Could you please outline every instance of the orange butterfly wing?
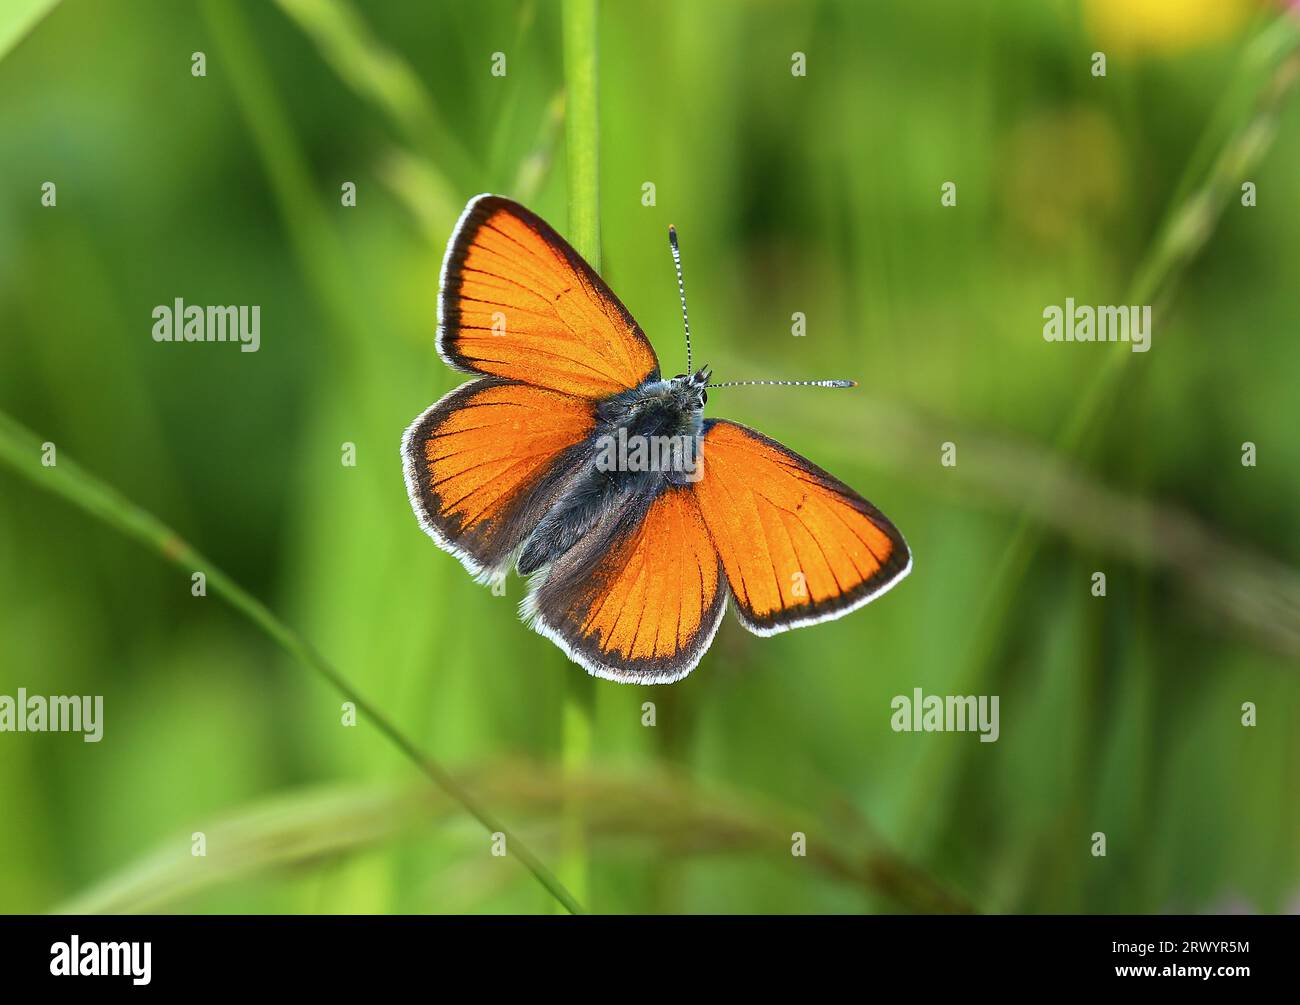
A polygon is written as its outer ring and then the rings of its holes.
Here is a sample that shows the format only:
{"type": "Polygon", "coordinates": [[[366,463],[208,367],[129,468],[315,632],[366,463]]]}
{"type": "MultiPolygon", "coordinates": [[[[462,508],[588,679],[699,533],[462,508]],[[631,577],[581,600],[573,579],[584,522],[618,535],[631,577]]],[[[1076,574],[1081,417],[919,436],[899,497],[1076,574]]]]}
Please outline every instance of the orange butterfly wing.
{"type": "Polygon", "coordinates": [[[596,424],[593,402],[554,391],[492,377],[472,381],[453,391],[423,413],[406,431],[402,449],[408,494],[422,526],[440,546],[457,556],[473,575],[485,581],[504,575],[517,548],[564,488],[572,466],[563,463],[567,451],[578,451],[596,424]]]}
{"type": "Polygon", "coordinates": [[[468,203],[449,244],[443,265],[439,298],[438,351],[450,366],[467,372],[496,375],[581,397],[598,398],[636,387],[648,379],[658,379],[658,361],[646,336],[612,291],[571,246],[545,222],[523,206],[499,196],[482,195],[468,203]]]}
{"type": "Polygon", "coordinates": [[[905,541],[890,521],[864,498],[820,468],[757,431],[725,420],[707,420],[704,429],[702,478],[691,487],[722,564],[742,625],[762,636],[842,616],[880,595],[909,573],[912,559],[905,541]]]}
{"type": "Polygon", "coordinates": [[[522,612],[533,628],[556,642],[571,658],[599,677],[627,682],[654,683],[677,681],[695,667],[712,641],[725,609],[726,591],[721,566],[691,487],[672,485],[651,499],[632,500],[622,511],[609,514],[606,520],[547,570],[525,600],[522,612]]]}

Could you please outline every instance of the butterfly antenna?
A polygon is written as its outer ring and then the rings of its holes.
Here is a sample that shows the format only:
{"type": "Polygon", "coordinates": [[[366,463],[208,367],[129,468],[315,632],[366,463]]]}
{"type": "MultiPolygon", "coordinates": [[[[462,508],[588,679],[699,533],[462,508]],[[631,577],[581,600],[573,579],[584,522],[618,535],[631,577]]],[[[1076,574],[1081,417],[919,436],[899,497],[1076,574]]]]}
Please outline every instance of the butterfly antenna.
{"type": "Polygon", "coordinates": [[[682,310],[685,333],[687,361],[686,372],[689,376],[692,372],[692,356],[690,332],[680,255],[676,230],[674,226],[669,225],[669,238],[671,251],[674,263],[682,310]]]}
{"type": "Polygon", "coordinates": [[[857,386],[857,381],[845,379],[831,379],[827,380],[753,380],[731,381],[705,385],[709,388],[718,388],[740,386],[757,386],[761,385],[780,386],[808,386],[834,388],[847,388],[857,386]]]}

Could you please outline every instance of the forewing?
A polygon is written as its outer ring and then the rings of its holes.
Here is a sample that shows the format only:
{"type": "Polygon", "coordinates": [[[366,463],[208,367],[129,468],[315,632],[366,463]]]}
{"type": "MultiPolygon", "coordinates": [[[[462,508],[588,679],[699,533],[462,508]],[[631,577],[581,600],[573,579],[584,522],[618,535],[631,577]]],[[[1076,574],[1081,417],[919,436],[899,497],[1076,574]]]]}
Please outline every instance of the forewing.
{"type": "Polygon", "coordinates": [[[559,234],[527,208],[498,196],[482,195],[469,202],[450,241],[443,264],[439,302],[438,351],[449,365],[468,372],[496,375],[578,396],[598,398],[635,388],[648,379],[658,379],[658,363],[650,343],[634,319],[601,278],[559,234]]]}

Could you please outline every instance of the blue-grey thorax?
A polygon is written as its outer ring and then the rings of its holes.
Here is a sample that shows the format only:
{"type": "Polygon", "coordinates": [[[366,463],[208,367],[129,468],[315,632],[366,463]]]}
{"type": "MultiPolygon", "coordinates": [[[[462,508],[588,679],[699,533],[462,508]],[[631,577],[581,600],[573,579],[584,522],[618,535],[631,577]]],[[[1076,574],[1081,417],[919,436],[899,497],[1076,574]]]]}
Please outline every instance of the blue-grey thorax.
{"type": "Polygon", "coordinates": [[[591,436],[572,451],[567,463],[571,473],[566,485],[524,543],[518,562],[519,574],[530,575],[565,554],[580,540],[589,536],[610,541],[615,534],[642,518],[650,502],[669,485],[693,481],[701,456],[705,369],[694,375],[649,381],[638,388],[609,397],[596,406],[596,426],[591,436]],[[690,458],[647,468],[636,460],[660,454],[667,445],[684,451],[690,458]]]}

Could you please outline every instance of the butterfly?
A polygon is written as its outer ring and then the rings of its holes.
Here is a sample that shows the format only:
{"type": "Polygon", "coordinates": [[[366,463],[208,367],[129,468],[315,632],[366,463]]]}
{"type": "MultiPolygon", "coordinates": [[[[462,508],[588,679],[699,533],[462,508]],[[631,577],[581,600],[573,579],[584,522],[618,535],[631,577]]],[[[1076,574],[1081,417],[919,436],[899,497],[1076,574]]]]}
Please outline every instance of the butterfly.
{"type": "Polygon", "coordinates": [[[687,372],[664,380],[653,347],[625,306],[573,247],[537,215],[507,198],[486,194],[470,200],[450,237],[439,280],[437,350],[448,366],[475,376],[426,409],[406,430],[402,444],[405,481],[418,522],[438,546],[456,556],[479,582],[501,587],[511,567],[529,579],[520,617],[593,675],[620,682],[661,683],[680,680],[696,667],[714,639],[729,599],[744,627],[761,637],[840,617],[883,594],[911,571],[911,554],[901,534],[878,509],[842,482],[764,434],[725,419],[703,418],[708,388],[758,383],[852,386],[852,381],[743,381],[711,385],[709,367],[692,372],[689,325],[676,231],[669,228],[687,341],[687,372]]]}

